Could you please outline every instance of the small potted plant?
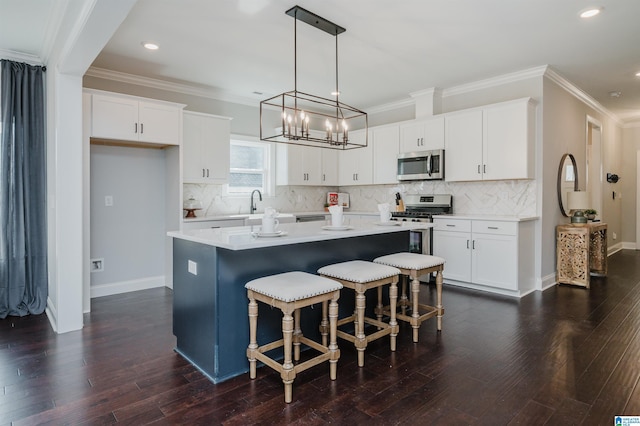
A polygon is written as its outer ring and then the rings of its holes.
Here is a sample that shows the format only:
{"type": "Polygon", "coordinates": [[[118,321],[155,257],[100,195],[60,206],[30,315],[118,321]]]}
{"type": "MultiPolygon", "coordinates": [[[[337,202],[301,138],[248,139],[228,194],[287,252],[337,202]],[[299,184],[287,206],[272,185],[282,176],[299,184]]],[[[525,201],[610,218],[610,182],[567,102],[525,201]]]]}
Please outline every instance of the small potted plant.
{"type": "Polygon", "coordinates": [[[593,209],[587,209],[584,211],[585,217],[589,220],[594,220],[597,214],[597,211],[593,209]]]}
{"type": "Polygon", "coordinates": [[[327,212],[329,211],[329,205],[330,207],[329,203],[325,203],[324,206],[324,211],[327,212]]]}

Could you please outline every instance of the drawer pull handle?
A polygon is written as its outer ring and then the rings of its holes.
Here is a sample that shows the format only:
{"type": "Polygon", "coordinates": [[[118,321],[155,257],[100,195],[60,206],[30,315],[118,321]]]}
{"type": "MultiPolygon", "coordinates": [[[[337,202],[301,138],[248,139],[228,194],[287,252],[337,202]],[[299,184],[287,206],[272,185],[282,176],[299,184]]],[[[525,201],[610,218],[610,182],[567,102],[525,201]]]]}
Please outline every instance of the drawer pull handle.
{"type": "Polygon", "coordinates": [[[488,226],[488,229],[491,229],[496,230],[500,228],[498,227],[492,226],[488,226]]]}
{"type": "Polygon", "coordinates": [[[454,227],[457,225],[451,224],[446,224],[447,227],[454,227]]]}

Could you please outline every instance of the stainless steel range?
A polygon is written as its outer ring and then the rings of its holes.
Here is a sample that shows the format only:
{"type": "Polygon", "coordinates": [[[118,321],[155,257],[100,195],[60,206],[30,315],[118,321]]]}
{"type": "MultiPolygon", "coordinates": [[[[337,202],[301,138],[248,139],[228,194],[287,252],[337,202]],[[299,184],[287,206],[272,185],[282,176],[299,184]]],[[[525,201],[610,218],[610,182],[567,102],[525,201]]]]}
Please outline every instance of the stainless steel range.
{"type": "MultiPolygon", "coordinates": [[[[392,220],[402,221],[423,222],[432,222],[433,215],[442,214],[452,214],[452,206],[453,198],[451,194],[409,194],[404,196],[405,212],[392,212],[392,220]]],[[[416,230],[410,233],[410,251],[425,254],[432,254],[432,229],[421,231],[416,230]]]]}

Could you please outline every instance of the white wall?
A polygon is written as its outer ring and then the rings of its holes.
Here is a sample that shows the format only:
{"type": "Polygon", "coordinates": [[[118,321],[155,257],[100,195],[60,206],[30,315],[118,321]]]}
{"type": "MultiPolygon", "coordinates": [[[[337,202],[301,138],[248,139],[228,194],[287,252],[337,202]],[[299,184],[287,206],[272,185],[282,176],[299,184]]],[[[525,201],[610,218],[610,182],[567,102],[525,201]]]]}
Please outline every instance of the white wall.
{"type": "Polygon", "coordinates": [[[164,249],[166,228],[165,207],[166,190],[165,185],[166,151],[161,149],[152,149],[95,145],[91,146],[91,234],[90,255],[92,259],[99,258],[104,259],[104,272],[91,272],[91,291],[92,297],[124,291],[164,285],[164,249]],[[112,196],[113,206],[105,206],[105,196],[112,196]]]}
{"type": "Polygon", "coordinates": [[[621,240],[633,248],[640,248],[640,241],[636,241],[637,225],[636,221],[637,213],[636,209],[637,203],[637,188],[636,188],[638,164],[637,163],[637,152],[640,151],[640,123],[633,126],[625,127],[623,131],[622,156],[622,163],[619,168],[620,173],[613,169],[607,171],[618,174],[620,178],[619,182],[615,184],[616,190],[621,192],[623,196],[621,201],[622,207],[622,235],[621,240]]]}
{"type": "Polygon", "coordinates": [[[52,35],[51,51],[46,53],[43,61],[47,66],[47,152],[49,297],[47,303],[47,315],[55,331],[62,333],[79,329],[83,327],[83,281],[84,277],[83,252],[83,234],[84,186],[82,122],[82,75],[129,12],[136,0],[124,0],[117,2],[105,0],[59,2],[61,19],[52,35]]]}

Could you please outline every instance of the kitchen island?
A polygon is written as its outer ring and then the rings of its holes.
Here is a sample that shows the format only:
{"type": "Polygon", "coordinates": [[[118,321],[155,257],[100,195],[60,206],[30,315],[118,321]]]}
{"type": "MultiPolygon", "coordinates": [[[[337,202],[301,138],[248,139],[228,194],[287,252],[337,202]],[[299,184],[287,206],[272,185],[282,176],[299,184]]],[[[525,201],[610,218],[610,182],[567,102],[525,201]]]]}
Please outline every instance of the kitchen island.
{"type": "MultiPolygon", "coordinates": [[[[411,229],[424,229],[433,225],[422,223],[406,223],[383,226],[371,221],[353,221],[346,230],[323,230],[324,222],[295,223],[280,225],[281,236],[265,238],[257,236],[258,227],[238,227],[168,232],[173,239],[173,331],[177,341],[176,350],[211,379],[217,383],[248,371],[249,366],[246,356],[246,348],[249,342],[248,303],[244,284],[252,279],[293,270],[316,273],[317,269],[329,264],[351,260],[373,260],[377,256],[409,250],[409,233],[411,229]]],[[[281,311],[260,305],[259,318],[258,341],[273,341],[281,336],[281,311]]],[[[309,338],[317,337],[321,311],[320,306],[305,309],[302,316],[302,329],[309,338]]],[[[340,300],[340,316],[352,314],[354,305],[352,294],[343,291],[340,300]]]]}

